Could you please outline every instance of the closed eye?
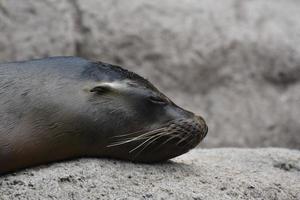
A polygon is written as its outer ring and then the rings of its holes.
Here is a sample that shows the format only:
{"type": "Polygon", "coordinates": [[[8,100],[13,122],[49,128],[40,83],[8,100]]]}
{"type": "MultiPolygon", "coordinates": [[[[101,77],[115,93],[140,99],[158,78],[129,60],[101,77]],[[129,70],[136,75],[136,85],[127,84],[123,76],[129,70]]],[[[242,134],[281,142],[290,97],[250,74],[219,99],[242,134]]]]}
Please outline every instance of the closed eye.
{"type": "Polygon", "coordinates": [[[158,97],[154,96],[150,96],[148,99],[149,101],[155,104],[157,104],[164,105],[168,103],[165,99],[158,97]]]}
{"type": "Polygon", "coordinates": [[[112,88],[108,86],[104,85],[99,85],[101,86],[96,86],[91,89],[90,88],[90,92],[96,93],[99,94],[104,94],[112,90],[112,88]]]}

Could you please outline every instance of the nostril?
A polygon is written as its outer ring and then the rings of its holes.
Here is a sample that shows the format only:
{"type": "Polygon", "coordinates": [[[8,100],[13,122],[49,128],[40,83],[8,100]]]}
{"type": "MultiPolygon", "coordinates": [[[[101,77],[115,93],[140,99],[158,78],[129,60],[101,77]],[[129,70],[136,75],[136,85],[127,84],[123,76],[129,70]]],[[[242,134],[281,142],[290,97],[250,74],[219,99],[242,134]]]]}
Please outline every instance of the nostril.
{"type": "Polygon", "coordinates": [[[202,124],[205,124],[205,120],[200,116],[195,116],[196,121],[197,121],[202,124]]]}
{"type": "Polygon", "coordinates": [[[194,118],[195,122],[196,122],[202,127],[206,125],[205,120],[200,116],[195,116],[194,118]]]}
{"type": "Polygon", "coordinates": [[[208,132],[208,127],[205,123],[204,130],[204,136],[206,136],[208,132]]]}
{"type": "Polygon", "coordinates": [[[194,117],[196,122],[197,122],[197,128],[198,128],[203,131],[203,134],[205,137],[208,131],[208,127],[204,119],[200,116],[196,116],[194,117]]]}

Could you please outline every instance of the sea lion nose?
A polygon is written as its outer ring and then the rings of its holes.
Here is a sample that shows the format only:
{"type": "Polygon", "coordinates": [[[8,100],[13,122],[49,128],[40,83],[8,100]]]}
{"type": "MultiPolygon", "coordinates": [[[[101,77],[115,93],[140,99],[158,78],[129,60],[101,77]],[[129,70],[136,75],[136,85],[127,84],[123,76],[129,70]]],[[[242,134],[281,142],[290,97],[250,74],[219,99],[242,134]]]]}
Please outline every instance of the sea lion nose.
{"type": "Polygon", "coordinates": [[[200,116],[195,115],[194,118],[195,121],[199,127],[199,128],[201,131],[202,132],[201,135],[203,135],[204,138],[206,136],[208,131],[208,127],[204,119],[200,116]]]}

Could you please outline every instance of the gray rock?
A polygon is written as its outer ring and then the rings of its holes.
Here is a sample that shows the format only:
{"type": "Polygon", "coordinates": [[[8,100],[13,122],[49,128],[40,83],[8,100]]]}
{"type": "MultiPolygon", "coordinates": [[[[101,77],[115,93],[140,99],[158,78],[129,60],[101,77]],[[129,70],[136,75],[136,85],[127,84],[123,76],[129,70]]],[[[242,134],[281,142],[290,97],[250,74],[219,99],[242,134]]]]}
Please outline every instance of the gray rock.
{"type": "Polygon", "coordinates": [[[58,55],[73,55],[75,46],[74,22],[72,18],[73,16],[71,6],[67,1],[53,0],[42,0],[44,1],[34,0],[21,1],[15,0],[0,0],[0,61],[20,60],[32,58],[43,57],[58,55]]]}
{"type": "Polygon", "coordinates": [[[0,4],[0,60],[15,60],[52,55],[77,55],[122,65],[147,77],[178,104],[204,116],[209,126],[209,133],[203,145],[207,147],[230,146],[249,147],[276,146],[300,149],[300,80],[300,2],[296,0],[251,0],[246,1],[234,0],[224,0],[217,3],[210,0],[126,0],[110,0],[106,1],[92,0],[79,1],[75,0],[64,1],[52,0],[30,0],[28,4],[13,0],[2,0],[0,4]]]}
{"type": "Polygon", "coordinates": [[[84,159],[30,169],[0,178],[0,200],[21,199],[94,199],[203,199],[207,200],[226,199],[237,199],[300,200],[300,152],[296,150],[276,149],[268,148],[266,149],[217,149],[203,150],[197,149],[168,163],[152,165],[138,164],[101,159],[84,159]]]}

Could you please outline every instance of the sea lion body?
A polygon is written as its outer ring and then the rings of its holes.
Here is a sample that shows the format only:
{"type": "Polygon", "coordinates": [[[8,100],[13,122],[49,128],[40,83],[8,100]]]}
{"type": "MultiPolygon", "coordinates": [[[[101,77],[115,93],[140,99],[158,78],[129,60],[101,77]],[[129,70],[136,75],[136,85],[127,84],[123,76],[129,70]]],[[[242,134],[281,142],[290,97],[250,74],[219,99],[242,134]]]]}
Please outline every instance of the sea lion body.
{"type": "Polygon", "coordinates": [[[155,88],[151,83],[134,73],[125,70],[120,67],[99,62],[95,62],[75,57],[54,57],[44,59],[0,64],[0,174],[6,173],[27,167],[67,159],[79,157],[106,157],[141,162],[160,162],[182,154],[194,147],[204,138],[207,132],[207,127],[203,119],[177,106],[155,88]]]}

